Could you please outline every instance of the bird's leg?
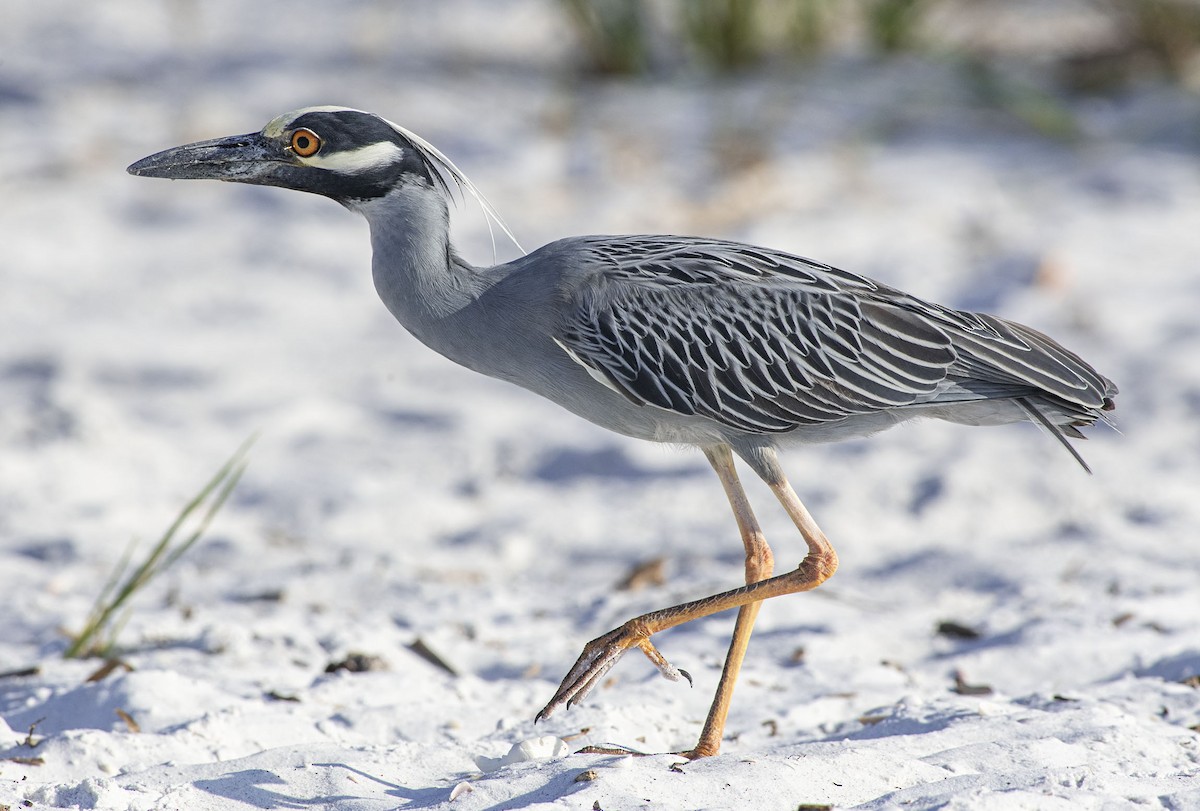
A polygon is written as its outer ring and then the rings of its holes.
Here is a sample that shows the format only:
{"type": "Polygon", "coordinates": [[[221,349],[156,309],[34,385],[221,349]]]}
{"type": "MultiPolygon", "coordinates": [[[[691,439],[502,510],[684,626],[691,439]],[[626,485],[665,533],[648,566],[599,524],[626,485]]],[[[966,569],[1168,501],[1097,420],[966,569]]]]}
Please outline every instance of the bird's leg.
{"type": "MultiPolygon", "coordinates": [[[[652,634],[732,608],[738,608],[777,596],[811,590],[827,580],[837,568],[836,553],[786,480],[773,455],[764,453],[754,467],[768,484],[805,539],[808,549],[806,556],[795,570],[718,594],[636,617],[620,627],[589,642],[549,703],[538,713],[536,720],[547,718],[561,706],[570,706],[584,698],[627,650],[637,647],[655,662],[666,676],[677,679],[682,672],[670,666],[648,639],[652,634]]],[[[696,757],[712,754],[698,747],[691,755],[696,757]]],[[[718,702],[714,702],[715,711],[721,712],[718,702]]]]}
{"type": "MultiPolygon", "coordinates": [[[[773,555],[755,516],[737,474],[730,449],[726,445],[705,450],[706,455],[720,479],[733,512],[745,548],[745,578],[747,585],[766,579],[772,575],[774,564],[773,555]]],[[[757,615],[762,603],[755,601],[742,606],[739,611],[720,680],[698,742],[692,750],[682,753],[690,759],[715,755],[719,751],[736,681],[738,677],[757,615]]]]}

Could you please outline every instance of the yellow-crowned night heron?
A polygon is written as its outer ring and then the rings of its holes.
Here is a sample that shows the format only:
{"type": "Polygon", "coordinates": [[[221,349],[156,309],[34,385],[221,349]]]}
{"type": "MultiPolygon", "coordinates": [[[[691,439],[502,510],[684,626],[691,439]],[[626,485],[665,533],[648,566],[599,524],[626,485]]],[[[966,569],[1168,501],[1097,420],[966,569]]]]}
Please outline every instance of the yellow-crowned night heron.
{"type": "Polygon", "coordinates": [[[344,108],[313,107],[281,115],[259,132],[176,147],[144,159],[128,168],[134,175],[169,178],[207,178],[316,192],[364,215],[370,224],[375,288],[393,316],[428,347],[469,369],[522,386],[609,430],[646,440],[695,445],[704,452],[723,485],[744,542],[746,586],[638,617],[590,642],[538,718],[583,699],[626,651],[637,647],[671,680],[681,676],[650,642],[654,633],[727,609],[740,608],[726,662],[704,729],[689,758],[717,753],[733,689],[761,600],[816,588],[836,571],[837,555],[789,484],[776,456],[777,446],[865,436],[917,416],[975,425],[1033,420],[1082,461],[1067,441],[1114,407],[1115,386],[1077,356],[1036,330],[989,315],[957,311],[818,262],[773,250],[712,239],[672,236],[593,236],[562,239],[506,264],[478,269],[457,256],[449,242],[448,205],[452,184],[475,191],[455,166],[427,141],[376,115],[344,108]],[[807,555],[796,569],[772,578],[773,558],[734,469],[735,454],[769,485],[807,543],[807,555]]]}

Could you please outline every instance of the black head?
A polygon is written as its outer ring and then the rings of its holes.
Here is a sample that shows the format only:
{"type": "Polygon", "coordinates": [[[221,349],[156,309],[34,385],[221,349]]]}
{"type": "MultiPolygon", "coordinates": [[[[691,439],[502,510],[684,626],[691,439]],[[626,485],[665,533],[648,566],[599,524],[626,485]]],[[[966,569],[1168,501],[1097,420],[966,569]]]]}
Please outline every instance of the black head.
{"type": "Polygon", "coordinates": [[[284,114],[271,121],[261,132],[200,142],[172,148],[140,160],[127,168],[132,175],[178,179],[213,179],[286,188],[320,194],[347,205],[384,196],[393,189],[406,184],[421,184],[448,192],[447,176],[457,181],[458,171],[433,147],[410,132],[374,114],[342,107],[311,107],[284,114]]]}

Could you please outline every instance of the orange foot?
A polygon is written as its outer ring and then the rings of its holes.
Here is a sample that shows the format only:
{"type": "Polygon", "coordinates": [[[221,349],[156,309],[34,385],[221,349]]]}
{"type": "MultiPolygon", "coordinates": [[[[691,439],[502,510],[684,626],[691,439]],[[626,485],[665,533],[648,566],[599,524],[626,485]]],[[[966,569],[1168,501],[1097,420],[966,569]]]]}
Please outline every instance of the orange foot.
{"type": "Polygon", "coordinates": [[[578,659],[561,683],[552,700],[535,716],[535,722],[550,717],[560,706],[568,708],[583,700],[625,653],[634,648],[639,648],[657,668],[664,677],[672,681],[687,680],[690,686],[692,682],[690,674],[671,665],[650,641],[650,631],[643,621],[632,620],[622,626],[587,643],[578,659]]]}

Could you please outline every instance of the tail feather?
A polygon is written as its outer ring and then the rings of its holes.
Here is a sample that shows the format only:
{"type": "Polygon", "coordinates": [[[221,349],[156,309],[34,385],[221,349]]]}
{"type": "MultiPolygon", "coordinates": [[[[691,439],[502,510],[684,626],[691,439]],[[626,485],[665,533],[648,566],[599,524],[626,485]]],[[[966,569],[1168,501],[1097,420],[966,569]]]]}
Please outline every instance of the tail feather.
{"type": "Polygon", "coordinates": [[[1025,412],[1029,419],[1056,439],[1073,457],[1088,474],[1092,473],[1091,469],[1081,455],[1069,441],[1068,436],[1079,438],[1086,438],[1073,426],[1060,427],[1053,422],[1027,397],[1014,398],[1019,407],[1025,412]]]}

